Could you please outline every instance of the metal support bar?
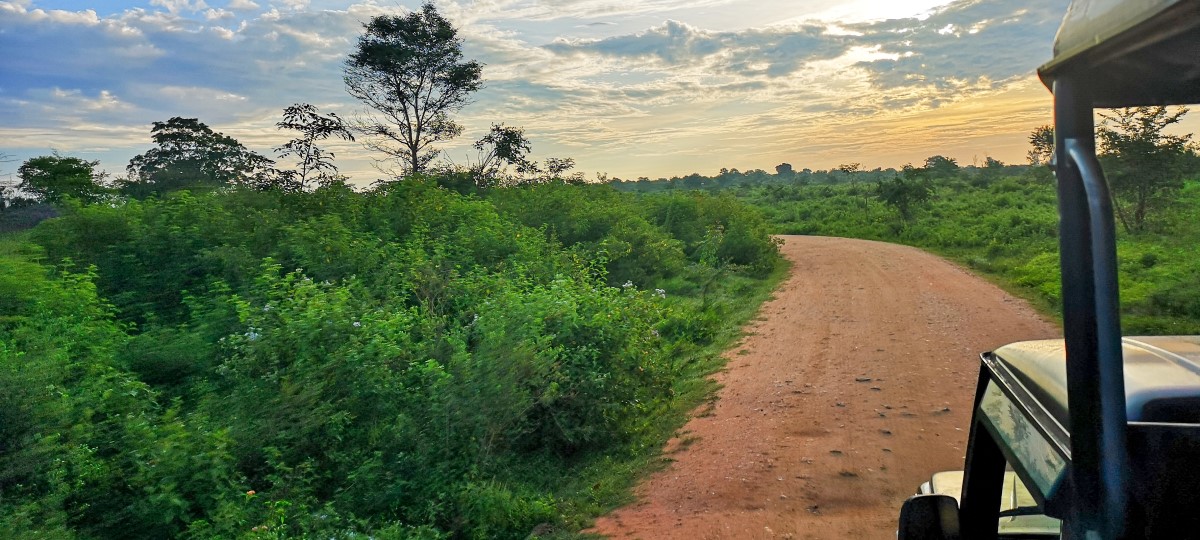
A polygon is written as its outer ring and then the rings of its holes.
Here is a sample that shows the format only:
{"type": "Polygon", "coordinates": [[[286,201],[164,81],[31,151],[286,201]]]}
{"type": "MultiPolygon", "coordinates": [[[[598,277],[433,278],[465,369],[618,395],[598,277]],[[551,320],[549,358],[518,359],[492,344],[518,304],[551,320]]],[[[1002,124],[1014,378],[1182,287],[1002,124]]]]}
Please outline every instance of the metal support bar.
{"type": "Polygon", "coordinates": [[[1064,524],[1064,539],[1124,539],[1128,513],[1129,462],[1126,445],[1126,415],[1118,295],[1114,220],[1107,186],[1096,158],[1092,99],[1083,82],[1069,76],[1061,76],[1054,81],[1055,111],[1055,148],[1057,167],[1064,334],[1067,353],[1067,374],[1071,443],[1071,479],[1075,503],[1064,524]]]}
{"type": "Polygon", "coordinates": [[[981,364],[975,395],[968,445],[961,496],[960,520],[963,537],[976,540],[996,540],[998,531],[999,515],[1005,470],[1005,459],[999,447],[982,424],[979,407],[991,378],[987,365],[981,364]]]}

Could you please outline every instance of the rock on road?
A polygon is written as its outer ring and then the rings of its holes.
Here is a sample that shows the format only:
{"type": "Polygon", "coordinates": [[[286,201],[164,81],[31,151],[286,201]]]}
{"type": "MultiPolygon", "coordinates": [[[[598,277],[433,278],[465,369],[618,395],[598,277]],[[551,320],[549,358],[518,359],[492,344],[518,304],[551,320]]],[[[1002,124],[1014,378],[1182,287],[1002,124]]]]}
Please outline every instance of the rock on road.
{"type": "Polygon", "coordinates": [[[934,471],[962,468],[979,353],[1013,341],[1059,337],[1060,330],[1026,304],[993,285],[944,260],[911,247],[842,238],[785,236],[782,252],[793,264],[791,274],[747,329],[748,336],[726,354],[729,364],[714,378],[724,386],[712,406],[702,407],[666,448],[674,463],[645,479],[636,491],[637,502],[598,519],[593,531],[617,539],[839,539],[894,538],[899,506],[934,471]]]}

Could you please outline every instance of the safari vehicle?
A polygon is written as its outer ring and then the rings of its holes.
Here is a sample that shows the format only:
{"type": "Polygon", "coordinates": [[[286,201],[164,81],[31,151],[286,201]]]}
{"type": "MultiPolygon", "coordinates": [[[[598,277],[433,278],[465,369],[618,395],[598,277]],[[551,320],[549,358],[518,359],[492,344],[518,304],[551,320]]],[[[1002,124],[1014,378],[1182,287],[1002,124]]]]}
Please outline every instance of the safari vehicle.
{"type": "Polygon", "coordinates": [[[1057,537],[1073,540],[1140,538],[1200,538],[1200,337],[1121,338],[1114,223],[1107,185],[1095,154],[1094,108],[1200,103],[1200,0],[1073,0],[1056,38],[1053,59],[1039,69],[1039,76],[1055,95],[1055,166],[1059,202],[1064,340],[1015,343],[982,355],[964,471],[938,474],[901,508],[899,534],[901,540],[1057,537]]]}

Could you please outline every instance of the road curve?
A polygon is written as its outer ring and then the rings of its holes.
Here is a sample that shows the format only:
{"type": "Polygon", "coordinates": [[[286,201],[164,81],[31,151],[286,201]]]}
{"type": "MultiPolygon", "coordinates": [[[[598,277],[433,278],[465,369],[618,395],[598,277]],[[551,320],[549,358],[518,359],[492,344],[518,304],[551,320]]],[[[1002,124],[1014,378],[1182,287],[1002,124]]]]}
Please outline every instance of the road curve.
{"type": "Polygon", "coordinates": [[[666,447],[673,464],[644,480],[637,490],[637,502],[598,519],[593,531],[616,539],[894,539],[898,507],[934,470],[961,469],[979,353],[1012,341],[1057,337],[1061,331],[1022,301],[945,260],[908,246],[841,238],[785,236],[782,252],[794,264],[791,274],[746,330],[748,336],[727,354],[728,366],[714,378],[723,386],[715,403],[700,410],[666,447]]]}

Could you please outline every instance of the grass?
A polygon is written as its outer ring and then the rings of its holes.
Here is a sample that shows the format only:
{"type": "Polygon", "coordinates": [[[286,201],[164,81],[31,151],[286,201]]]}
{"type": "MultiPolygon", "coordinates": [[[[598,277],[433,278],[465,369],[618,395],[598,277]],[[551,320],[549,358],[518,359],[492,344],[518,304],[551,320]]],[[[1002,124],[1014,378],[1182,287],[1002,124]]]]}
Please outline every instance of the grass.
{"type": "MultiPolygon", "coordinates": [[[[663,453],[665,445],[691,418],[711,415],[719,386],[710,376],[725,366],[724,352],[735,346],[746,334],[743,327],[754,319],[763,303],[770,299],[776,288],[787,278],[791,265],[782,259],[765,280],[755,280],[735,275],[728,276],[715,292],[710,291],[710,303],[727,307],[722,327],[709,345],[682,353],[686,356],[680,364],[684,368],[675,385],[676,398],[671,411],[654,420],[654,427],[642,443],[625,455],[592,464],[578,471],[564,483],[552,487],[554,491],[565,495],[582,494],[586,496],[570,501],[575,512],[573,523],[580,528],[592,525],[592,516],[602,515],[634,501],[633,489],[640,480],[667,467],[673,460],[663,453]]],[[[586,533],[562,533],[541,538],[568,539],[591,539],[600,537],[586,533]]],[[[697,438],[684,436],[675,451],[684,449],[696,442],[697,438]]]]}
{"type": "MultiPolygon", "coordinates": [[[[915,246],[951,260],[1014,295],[1027,300],[1039,313],[1061,324],[1061,286],[1058,255],[1056,195],[1053,184],[1030,177],[1005,177],[980,186],[960,178],[935,181],[933,199],[905,223],[893,211],[875,199],[862,197],[862,187],[846,185],[793,186],[786,189],[743,189],[738,196],[761,207],[777,232],[878,240],[915,246]]],[[[1200,181],[1192,180],[1177,194],[1171,206],[1156,214],[1145,231],[1131,232],[1119,229],[1117,250],[1123,329],[1126,334],[1200,334],[1200,274],[1193,251],[1200,242],[1200,181]]]]}

